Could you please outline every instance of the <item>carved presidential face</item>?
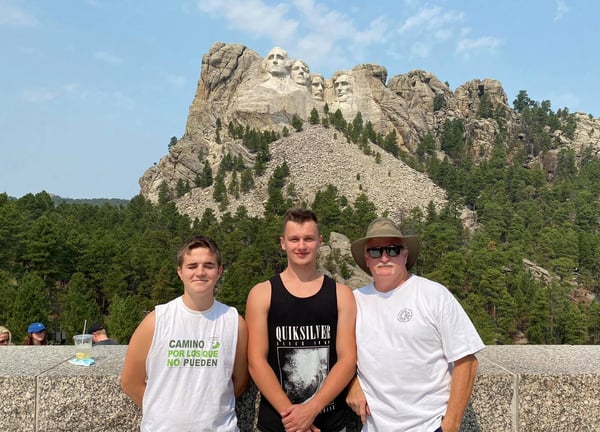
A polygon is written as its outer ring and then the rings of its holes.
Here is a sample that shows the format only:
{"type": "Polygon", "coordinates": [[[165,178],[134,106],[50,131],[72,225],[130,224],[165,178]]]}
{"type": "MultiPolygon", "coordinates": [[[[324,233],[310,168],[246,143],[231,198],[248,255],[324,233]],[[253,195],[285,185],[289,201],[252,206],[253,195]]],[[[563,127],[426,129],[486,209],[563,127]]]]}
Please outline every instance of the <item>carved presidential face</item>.
{"type": "Polygon", "coordinates": [[[308,66],[303,60],[297,60],[292,63],[291,72],[291,79],[298,84],[303,86],[307,84],[308,79],[310,70],[308,66]]]}
{"type": "Polygon", "coordinates": [[[336,93],[337,101],[342,102],[348,101],[351,97],[353,92],[352,80],[350,76],[346,74],[340,74],[334,81],[334,88],[336,93]]]}
{"type": "Polygon", "coordinates": [[[265,60],[265,67],[268,72],[275,76],[284,76],[289,74],[289,64],[288,53],[283,49],[278,47],[274,47],[268,54],[265,60]]]}
{"type": "Polygon", "coordinates": [[[311,84],[312,94],[314,99],[322,101],[324,96],[324,78],[320,75],[311,75],[311,84]]]}

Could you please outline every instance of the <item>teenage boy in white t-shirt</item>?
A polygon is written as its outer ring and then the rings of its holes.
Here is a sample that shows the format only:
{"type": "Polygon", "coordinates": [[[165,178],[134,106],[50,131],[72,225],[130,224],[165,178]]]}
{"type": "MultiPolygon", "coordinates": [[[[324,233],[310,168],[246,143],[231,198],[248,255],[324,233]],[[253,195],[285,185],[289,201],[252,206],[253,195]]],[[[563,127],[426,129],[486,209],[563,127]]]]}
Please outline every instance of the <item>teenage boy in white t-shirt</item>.
{"type": "Polygon", "coordinates": [[[177,272],[184,285],[184,294],[163,305],[159,305],[145,317],[133,334],[126,355],[121,380],[121,388],[142,410],[141,432],[189,432],[206,431],[235,432],[239,431],[235,409],[235,398],[241,395],[248,383],[249,377],[247,366],[247,330],[245,322],[235,309],[218,302],[214,297],[216,284],[223,272],[220,250],[212,239],[202,236],[197,236],[184,243],[177,255],[177,272]]]}

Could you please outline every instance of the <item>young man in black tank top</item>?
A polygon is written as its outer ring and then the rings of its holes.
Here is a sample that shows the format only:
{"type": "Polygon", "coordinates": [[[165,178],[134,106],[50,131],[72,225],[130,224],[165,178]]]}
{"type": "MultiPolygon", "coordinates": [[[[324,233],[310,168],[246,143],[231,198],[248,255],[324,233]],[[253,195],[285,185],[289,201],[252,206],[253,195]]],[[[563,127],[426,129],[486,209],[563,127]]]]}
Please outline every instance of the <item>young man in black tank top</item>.
{"type": "Polygon", "coordinates": [[[247,299],[246,318],[249,333],[248,356],[250,373],[261,394],[261,402],[258,419],[258,429],[264,432],[305,432],[309,431],[336,432],[345,430],[347,414],[343,391],[355,373],[356,363],[356,348],[354,330],[356,314],[356,306],[351,289],[319,273],[316,268],[317,253],[322,241],[316,216],[310,209],[294,208],[286,211],[280,243],[287,256],[287,268],[278,275],[253,287],[247,299]]]}

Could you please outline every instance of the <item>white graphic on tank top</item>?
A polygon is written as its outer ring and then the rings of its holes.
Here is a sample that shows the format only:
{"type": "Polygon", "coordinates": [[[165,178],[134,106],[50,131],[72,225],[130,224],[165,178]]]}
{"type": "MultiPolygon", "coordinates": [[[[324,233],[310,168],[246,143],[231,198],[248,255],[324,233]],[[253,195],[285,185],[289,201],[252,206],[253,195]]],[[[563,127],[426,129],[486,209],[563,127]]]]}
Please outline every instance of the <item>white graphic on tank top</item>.
{"type": "MultiPolygon", "coordinates": [[[[328,374],[329,368],[329,348],[321,346],[305,346],[300,348],[296,347],[278,347],[278,358],[281,374],[280,379],[283,389],[292,403],[297,404],[304,403],[310,400],[322,386],[328,374]]],[[[333,402],[324,408],[322,412],[327,412],[334,408],[333,402]]]]}

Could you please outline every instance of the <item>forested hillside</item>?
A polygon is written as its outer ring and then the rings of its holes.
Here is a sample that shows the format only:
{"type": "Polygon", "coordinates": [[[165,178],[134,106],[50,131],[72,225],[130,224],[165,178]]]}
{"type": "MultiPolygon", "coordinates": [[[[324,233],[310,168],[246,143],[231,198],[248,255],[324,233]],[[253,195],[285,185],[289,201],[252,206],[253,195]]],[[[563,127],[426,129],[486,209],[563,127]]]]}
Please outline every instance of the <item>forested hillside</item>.
{"type": "MultiPolygon", "coordinates": [[[[467,310],[487,344],[510,343],[525,335],[531,344],[600,344],[600,305],[599,301],[600,243],[599,225],[600,161],[590,158],[577,170],[566,154],[564,174],[549,184],[542,171],[524,168],[521,163],[509,163],[499,150],[487,164],[459,168],[440,164],[438,180],[447,184],[455,199],[443,211],[415,211],[403,220],[403,231],[418,233],[422,249],[415,271],[447,285],[467,310]],[[476,201],[479,228],[473,232],[466,230],[457,210],[459,190],[472,187],[481,191],[476,201]],[[551,280],[537,280],[525,269],[524,257],[551,271],[551,280]],[[595,294],[595,300],[577,293],[595,294]]],[[[0,194],[0,321],[11,329],[18,344],[29,322],[41,321],[67,341],[82,329],[83,321],[93,322],[105,320],[111,336],[126,344],[137,323],[149,309],[182,293],[174,262],[175,251],[183,239],[199,232],[216,238],[223,251],[225,271],[218,297],[244,311],[245,298],[251,286],[285,266],[278,242],[281,215],[292,201],[267,202],[265,217],[249,217],[243,207],[219,220],[208,209],[200,220],[193,221],[177,212],[174,203],[164,202],[154,205],[139,195],[123,206],[55,203],[47,192],[12,200],[0,194]]],[[[375,214],[374,206],[364,197],[351,204],[333,188],[324,188],[309,205],[319,214],[326,239],[332,230],[348,236],[352,240],[360,237],[375,214]]]]}
{"type": "MultiPolygon", "coordinates": [[[[496,142],[489,143],[491,156],[478,160],[462,119],[447,120],[438,138],[426,134],[413,155],[394,148],[394,156],[427,175],[446,192],[448,199],[443,208],[433,204],[401,214],[402,231],[417,234],[422,248],[414,271],[446,285],[465,307],[487,344],[600,344],[600,161],[591,146],[577,151],[561,144],[560,135],[571,136],[577,128],[575,117],[567,111],[551,112],[549,102],[536,103],[522,91],[513,104],[520,117],[518,128],[507,129],[499,112],[482,110],[477,116],[492,118],[500,125],[496,142]],[[436,157],[436,138],[447,157],[436,157]]],[[[49,327],[53,342],[70,341],[72,335],[81,332],[84,322],[105,322],[112,337],[125,344],[145,313],[182,292],[176,273],[174,255],[181,242],[192,234],[206,234],[216,239],[223,252],[225,272],[217,296],[243,313],[248,290],[258,281],[266,279],[286,265],[278,241],[282,214],[292,205],[306,205],[317,211],[326,243],[332,231],[342,234],[352,241],[362,236],[369,222],[379,214],[365,193],[350,201],[333,185],[323,184],[310,203],[295,199],[293,179],[285,162],[270,171],[263,215],[254,217],[243,205],[231,213],[221,206],[219,218],[209,206],[195,221],[178,211],[169,189],[162,190],[156,205],[140,195],[123,205],[57,202],[46,192],[14,199],[0,193],[0,323],[12,330],[16,344],[24,337],[28,322],[41,321],[49,327]]],[[[348,147],[358,145],[377,160],[377,146],[386,152],[384,136],[372,136],[362,122],[335,121],[337,112],[311,122],[334,128],[346,138],[348,147]]],[[[234,201],[252,189],[253,180],[266,175],[260,162],[248,169],[240,159],[222,159],[215,181],[222,177],[235,178],[236,169],[249,174],[248,190],[221,185],[219,197],[213,192],[215,202],[234,201]]],[[[338,250],[321,263],[322,268],[345,280],[354,271],[352,258],[338,250]]],[[[390,170],[381,170],[380,184],[400,194],[405,192],[390,181],[390,170]]],[[[196,186],[201,189],[214,181],[209,168],[204,182],[196,186]]],[[[268,161],[270,138],[261,148],[268,161]]],[[[245,127],[242,139],[257,132],[245,127]]],[[[302,123],[293,126],[297,135],[303,133],[302,123]]]]}

